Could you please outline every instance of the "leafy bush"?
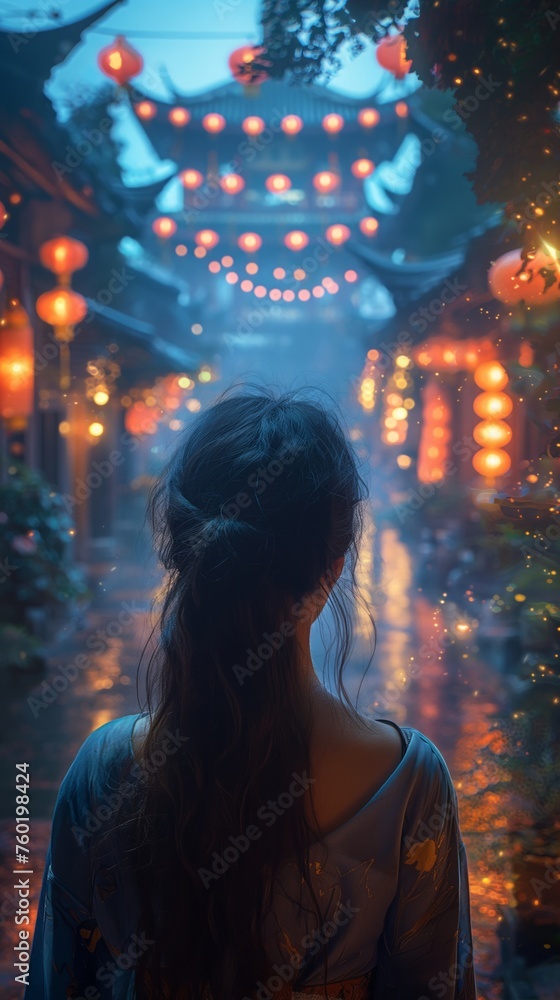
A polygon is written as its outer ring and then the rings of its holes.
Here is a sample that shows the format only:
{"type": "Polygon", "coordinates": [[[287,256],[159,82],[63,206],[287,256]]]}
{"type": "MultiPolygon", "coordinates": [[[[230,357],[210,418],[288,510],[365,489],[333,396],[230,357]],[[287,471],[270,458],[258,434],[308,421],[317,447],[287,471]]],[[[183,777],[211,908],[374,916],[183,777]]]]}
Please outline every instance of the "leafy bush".
{"type": "Polygon", "coordinates": [[[86,585],[82,574],[72,562],[69,542],[74,528],[60,495],[53,491],[40,474],[20,465],[0,485],[0,624],[26,625],[28,621],[27,610],[61,605],[86,593],[86,585]]]}

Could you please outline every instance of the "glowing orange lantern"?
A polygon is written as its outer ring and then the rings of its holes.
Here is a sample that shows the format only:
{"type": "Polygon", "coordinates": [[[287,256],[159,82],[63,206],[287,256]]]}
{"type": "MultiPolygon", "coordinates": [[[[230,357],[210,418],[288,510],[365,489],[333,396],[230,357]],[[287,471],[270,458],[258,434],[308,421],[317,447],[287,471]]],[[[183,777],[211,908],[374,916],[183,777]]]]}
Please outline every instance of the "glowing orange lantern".
{"type": "Polygon", "coordinates": [[[322,125],[325,131],[331,134],[337,134],[344,128],[344,119],[340,114],[332,113],[325,116],[322,121],[322,125]]]}
{"type": "Polygon", "coordinates": [[[496,361],[487,361],[477,366],[474,372],[474,380],[477,386],[484,390],[502,390],[508,384],[508,376],[506,370],[500,362],[496,361]]]}
{"type": "Polygon", "coordinates": [[[180,172],[178,176],[181,183],[186,189],[194,190],[202,185],[204,180],[202,173],[194,169],[185,169],[180,172]]]}
{"type": "Polygon", "coordinates": [[[295,230],[287,233],[284,238],[284,243],[287,248],[293,251],[303,250],[309,244],[309,237],[304,231],[295,230]]]}
{"type": "Polygon", "coordinates": [[[101,50],[97,58],[98,64],[102,72],[121,86],[126,85],[131,78],[141,73],[144,63],[142,56],[128,43],[124,37],[119,35],[114,42],[101,50]]]}
{"type": "Polygon", "coordinates": [[[39,249],[39,256],[43,266],[67,282],[73,272],[86,266],[89,256],[87,247],[79,241],[69,237],[61,236],[50,240],[42,244],[39,249]]]}
{"type": "Polygon", "coordinates": [[[501,448],[509,443],[512,438],[512,429],[504,420],[484,420],[473,428],[473,438],[481,447],[492,448],[501,448]]]}
{"type": "Polygon", "coordinates": [[[380,114],[376,109],[370,108],[362,108],[358,115],[358,123],[365,128],[371,128],[377,125],[380,119],[380,114]]]}
{"type": "Polygon", "coordinates": [[[412,61],[406,59],[406,43],[402,33],[391,35],[387,35],[380,41],[376,47],[376,56],[377,60],[381,66],[389,71],[398,79],[403,79],[410,70],[412,65],[412,61]]]}
{"type": "Polygon", "coordinates": [[[313,180],[313,184],[316,189],[323,194],[332,192],[340,185],[340,179],[338,175],[331,171],[322,171],[314,175],[313,180]]]}
{"type": "Polygon", "coordinates": [[[473,409],[478,416],[484,419],[507,417],[512,412],[513,404],[511,399],[505,392],[483,392],[476,397],[473,402],[473,409]]]}
{"type": "Polygon", "coordinates": [[[265,51],[263,47],[246,45],[235,50],[231,54],[228,60],[229,67],[235,80],[243,84],[250,85],[259,85],[269,77],[263,68],[256,68],[255,63],[263,64],[261,57],[265,51]]]}
{"type": "Polygon", "coordinates": [[[299,116],[291,114],[282,118],[280,125],[285,134],[290,135],[294,135],[300,132],[303,126],[303,121],[299,116]]]}
{"type": "Polygon", "coordinates": [[[156,116],[157,112],[156,106],[152,101],[144,100],[134,106],[134,109],[138,117],[144,120],[151,120],[156,116]]]}
{"type": "Polygon", "coordinates": [[[405,118],[408,116],[409,112],[408,104],[404,101],[398,101],[395,105],[395,112],[397,116],[401,118],[405,118]]]}
{"type": "Polygon", "coordinates": [[[171,124],[177,127],[184,127],[191,121],[191,113],[185,108],[180,106],[176,106],[169,111],[168,118],[171,124]]]}
{"type": "Polygon", "coordinates": [[[125,416],[124,421],[126,430],[131,434],[137,436],[144,434],[155,434],[157,431],[157,423],[158,419],[161,415],[161,410],[156,406],[149,406],[143,401],[137,401],[125,411],[125,416]]]}
{"type": "Polygon", "coordinates": [[[493,263],[488,274],[489,288],[495,298],[508,305],[523,302],[530,305],[547,305],[557,300],[560,296],[560,268],[557,257],[542,250],[534,252],[527,261],[523,262],[520,248],[508,252],[493,263]]]}
{"type": "Polygon", "coordinates": [[[347,241],[351,234],[350,230],[346,225],[340,224],[336,224],[327,228],[325,235],[327,240],[334,245],[340,245],[347,241]]]}
{"type": "Polygon", "coordinates": [[[154,220],[152,224],[152,230],[158,237],[166,239],[169,238],[175,234],[177,230],[177,224],[173,219],[165,216],[161,216],[154,220]]]}
{"type": "Polygon", "coordinates": [[[483,448],[475,453],[472,460],[474,469],[482,476],[491,478],[503,475],[508,472],[511,467],[511,458],[505,451],[498,449],[483,448]]]}
{"type": "Polygon", "coordinates": [[[240,235],[237,241],[237,243],[240,249],[248,253],[254,252],[260,249],[262,245],[262,239],[259,234],[252,232],[247,232],[240,235]]]}
{"type": "MultiPolygon", "coordinates": [[[[36,307],[39,317],[57,329],[67,331],[67,328],[72,327],[81,321],[87,313],[87,303],[83,296],[69,288],[56,288],[41,294],[37,300],[36,307]]],[[[60,339],[71,339],[71,336],[65,337],[60,339]]]]}
{"type": "Polygon", "coordinates": [[[263,119],[258,116],[248,116],[243,121],[241,126],[243,130],[247,135],[254,136],[258,135],[265,129],[265,123],[263,119]]]}
{"type": "Polygon", "coordinates": [[[223,191],[229,194],[236,194],[241,192],[245,186],[245,181],[240,175],[233,173],[222,176],[219,181],[221,187],[223,191]]]}
{"type": "Polygon", "coordinates": [[[266,179],[265,184],[267,190],[273,193],[281,193],[290,189],[292,183],[290,178],[284,174],[273,174],[266,179]]]}
{"type": "Polygon", "coordinates": [[[370,175],[374,171],[375,167],[374,162],[366,158],[361,158],[353,162],[351,169],[353,175],[358,178],[364,178],[370,175]]]}
{"type": "Polygon", "coordinates": [[[204,229],[196,233],[194,238],[197,246],[207,249],[211,249],[217,245],[219,241],[219,235],[214,231],[210,229],[204,229]]]}
{"type": "Polygon", "coordinates": [[[360,230],[364,235],[369,236],[373,236],[377,231],[379,227],[379,221],[374,217],[365,217],[360,220],[359,226],[360,230]]]}
{"type": "Polygon", "coordinates": [[[7,304],[5,313],[0,322],[0,414],[4,419],[27,418],[33,411],[34,362],[33,341],[33,331],[27,314],[18,301],[12,300],[7,304]]]}
{"type": "Polygon", "coordinates": [[[203,117],[202,122],[203,128],[210,133],[216,134],[222,131],[226,125],[226,119],[220,113],[209,113],[203,117]]]}

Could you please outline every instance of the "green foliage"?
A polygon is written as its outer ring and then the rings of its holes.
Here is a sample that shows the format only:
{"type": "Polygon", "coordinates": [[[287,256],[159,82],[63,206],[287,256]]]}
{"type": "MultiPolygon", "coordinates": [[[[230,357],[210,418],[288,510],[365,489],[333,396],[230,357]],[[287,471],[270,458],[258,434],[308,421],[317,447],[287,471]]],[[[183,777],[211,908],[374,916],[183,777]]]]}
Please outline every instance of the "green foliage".
{"type": "Polygon", "coordinates": [[[62,604],[83,595],[86,589],[82,574],[73,564],[70,557],[69,542],[73,523],[67,512],[61,497],[51,489],[41,475],[20,465],[0,486],[0,623],[26,625],[26,610],[62,604]]]}

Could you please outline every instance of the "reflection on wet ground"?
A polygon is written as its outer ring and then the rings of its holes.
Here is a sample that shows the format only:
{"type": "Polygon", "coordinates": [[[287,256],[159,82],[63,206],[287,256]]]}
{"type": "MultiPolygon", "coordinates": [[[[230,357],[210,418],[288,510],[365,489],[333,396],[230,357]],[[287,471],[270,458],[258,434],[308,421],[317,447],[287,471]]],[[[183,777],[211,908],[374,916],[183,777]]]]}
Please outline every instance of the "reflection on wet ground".
{"type": "MultiPolygon", "coordinates": [[[[448,762],[459,797],[462,829],[469,860],[477,975],[481,1000],[498,1000],[503,996],[498,974],[500,906],[511,901],[512,883],[506,836],[507,796],[499,761],[503,738],[492,716],[502,699],[500,674],[471,651],[468,634],[455,633],[451,645],[445,605],[427,599],[417,588],[410,552],[390,528],[381,532],[373,549],[375,530],[370,522],[366,527],[359,577],[361,592],[376,604],[379,630],[377,652],[360,692],[360,706],[375,714],[421,730],[439,746],[448,762]]],[[[62,776],[85,736],[108,720],[137,711],[136,672],[139,655],[150,629],[149,599],[157,583],[153,568],[145,558],[123,563],[100,578],[97,599],[87,617],[87,627],[71,636],[50,664],[48,681],[60,675],[60,665],[72,663],[81,652],[88,656],[87,666],[59,693],[49,694],[40,678],[35,685],[20,679],[7,698],[7,721],[1,748],[0,775],[4,802],[10,802],[16,761],[27,761],[31,764],[33,880],[35,909],[49,833],[49,819],[62,776]]],[[[0,847],[4,859],[1,895],[5,917],[2,929],[4,940],[0,983],[5,1000],[16,1000],[22,991],[13,985],[11,948],[15,931],[11,905],[13,822],[9,809],[3,816],[0,847]]],[[[359,654],[350,668],[349,690],[357,690],[361,663],[359,654]]],[[[357,630],[361,644],[368,643],[368,627],[365,617],[360,617],[357,630]]]]}

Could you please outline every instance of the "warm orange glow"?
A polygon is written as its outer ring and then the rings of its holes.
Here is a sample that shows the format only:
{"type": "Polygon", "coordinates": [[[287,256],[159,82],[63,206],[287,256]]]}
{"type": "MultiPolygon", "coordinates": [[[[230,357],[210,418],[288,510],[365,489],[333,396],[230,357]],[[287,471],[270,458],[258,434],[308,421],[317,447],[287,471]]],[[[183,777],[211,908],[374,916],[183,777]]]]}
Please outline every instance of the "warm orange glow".
{"type": "Polygon", "coordinates": [[[93,421],[88,427],[89,434],[93,437],[100,437],[104,432],[104,427],[102,423],[98,421],[93,421]]]}
{"type": "Polygon", "coordinates": [[[219,243],[219,237],[218,233],[210,229],[204,229],[196,232],[194,238],[197,246],[207,249],[211,249],[219,243]]]}
{"type": "Polygon", "coordinates": [[[503,392],[484,392],[475,397],[473,404],[473,408],[476,414],[483,419],[507,417],[512,411],[513,407],[513,403],[510,397],[503,392]]]}
{"type": "Polygon", "coordinates": [[[186,189],[194,190],[202,185],[204,181],[204,178],[201,172],[195,169],[190,168],[181,171],[178,176],[181,183],[186,189]]]}
{"type": "Polygon", "coordinates": [[[220,113],[209,113],[202,118],[202,125],[205,130],[212,134],[216,134],[222,131],[226,125],[226,119],[220,113]]]}
{"type": "Polygon", "coordinates": [[[390,72],[398,79],[403,79],[410,70],[412,65],[412,61],[406,59],[406,41],[401,33],[386,36],[376,45],[376,56],[377,60],[382,67],[390,72]]]}
{"type": "Polygon", "coordinates": [[[27,313],[17,301],[11,301],[6,306],[5,313],[0,323],[0,416],[5,419],[10,419],[15,417],[26,418],[33,413],[34,364],[33,339],[33,332],[27,313]]]}
{"type": "Polygon", "coordinates": [[[338,175],[331,171],[322,171],[314,175],[313,180],[313,184],[317,191],[324,193],[329,193],[339,187],[340,179],[338,175]]]}
{"type": "Polygon", "coordinates": [[[351,235],[350,230],[346,225],[340,224],[336,224],[329,227],[328,228],[325,233],[326,239],[334,245],[340,245],[347,241],[351,235]]]}
{"type": "Polygon", "coordinates": [[[472,460],[475,471],[481,475],[487,477],[501,476],[508,472],[511,466],[511,458],[506,452],[500,449],[495,449],[483,448],[475,453],[472,460]]]}
{"type": "Polygon", "coordinates": [[[240,235],[237,241],[237,243],[240,249],[248,253],[254,252],[260,249],[262,245],[262,239],[259,234],[252,232],[247,232],[240,235]]]}
{"type": "Polygon", "coordinates": [[[239,277],[237,273],[233,271],[229,271],[226,275],[226,282],[230,284],[235,284],[239,281],[238,280],[239,277]]]}
{"type": "Polygon", "coordinates": [[[358,123],[365,128],[371,128],[377,125],[380,120],[380,114],[376,109],[370,108],[362,108],[358,115],[358,123]]]}
{"type": "Polygon", "coordinates": [[[477,366],[473,375],[476,385],[483,390],[501,390],[508,384],[508,376],[506,370],[500,362],[496,361],[487,361],[477,366]]]}
{"type": "Polygon", "coordinates": [[[284,243],[287,248],[294,251],[303,250],[309,244],[309,237],[305,232],[297,230],[286,233],[284,239],[284,243]]]}
{"type": "Polygon", "coordinates": [[[444,479],[446,463],[449,453],[449,443],[451,436],[451,408],[447,392],[432,378],[424,388],[422,394],[423,407],[422,412],[422,424],[418,457],[418,478],[421,483],[428,483],[439,482],[444,479]]]}
{"type": "Polygon", "coordinates": [[[228,60],[228,64],[234,79],[243,84],[248,85],[257,86],[266,80],[268,75],[264,69],[258,69],[253,65],[257,62],[264,63],[263,55],[265,51],[262,46],[245,45],[233,51],[228,60]]]}
{"type": "Polygon", "coordinates": [[[325,116],[322,121],[322,125],[325,131],[332,135],[338,133],[344,128],[344,118],[338,114],[333,113],[325,116]]]}
{"type": "Polygon", "coordinates": [[[292,289],[288,289],[283,292],[283,298],[285,301],[292,302],[295,298],[295,293],[292,289]]]}
{"type": "Polygon", "coordinates": [[[151,120],[156,116],[157,112],[156,106],[152,101],[144,100],[135,105],[134,109],[138,117],[144,120],[151,120]]]}
{"type": "Polygon", "coordinates": [[[241,290],[245,292],[250,292],[253,288],[253,283],[250,279],[245,279],[241,281],[240,286],[241,290]]]}
{"type": "Polygon", "coordinates": [[[245,186],[245,180],[240,175],[233,173],[227,174],[221,177],[219,183],[223,191],[230,194],[236,194],[241,192],[245,186]]]}
{"type": "Polygon", "coordinates": [[[104,74],[121,86],[126,85],[131,78],[137,75],[142,71],[144,65],[143,56],[128,43],[124,37],[119,35],[113,43],[100,50],[97,59],[98,65],[104,74]]]}
{"type": "Polygon", "coordinates": [[[265,123],[263,119],[258,116],[248,116],[243,121],[241,127],[246,134],[250,136],[255,136],[260,134],[265,129],[265,123]]]}
{"type": "Polygon", "coordinates": [[[519,354],[518,358],[519,364],[523,367],[531,367],[534,360],[534,350],[530,342],[523,340],[519,346],[519,354]]]}
{"type": "Polygon", "coordinates": [[[254,292],[255,296],[259,298],[266,296],[267,291],[266,287],[262,285],[259,285],[255,287],[254,292]]]}
{"type": "Polygon", "coordinates": [[[245,269],[248,274],[253,274],[251,275],[257,274],[259,269],[257,264],[254,262],[250,262],[246,265],[245,269]]]}
{"type": "Polygon", "coordinates": [[[282,294],[281,290],[277,288],[272,288],[269,293],[269,296],[272,301],[278,301],[282,298],[282,294]]]}
{"type": "Polygon", "coordinates": [[[273,174],[266,178],[265,185],[268,191],[274,193],[281,193],[290,189],[292,185],[291,179],[286,174],[273,174]]]}
{"type": "Polygon", "coordinates": [[[360,179],[368,176],[375,170],[375,163],[371,160],[364,157],[353,162],[351,168],[352,173],[355,177],[360,179]]]}
{"type": "Polygon", "coordinates": [[[360,230],[364,235],[369,236],[373,236],[377,231],[379,227],[379,221],[374,217],[365,217],[360,220],[359,226],[360,230]]]}
{"type": "Polygon", "coordinates": [[[298,291],[298,298],[302,301],[308,301],[310,298],[311,294],[308,289],[302,289],[298,291]]]}
{"type": "Polygon", "coordinates": [[[39,255],[42,265],[55,274],[68,277],[75,271],[84,267],[87,263],[89,256],[87,247],[79,241],[65,236],[61,236],[50,240],[42,244],[39,249],[39,255]]]}
{"type": "Polygon", "coordinates": [[[169,238],[175,234],[177,230],[177,224],[171,217],[161,216],[154,220],[152,224],[152,230],[158,237],[166,239],[169,238]]]}
{"type": "Polygon", "coordinates": [[[358,277],[357,272],[354,270],[350,269],[344,272],[344,277],[347,282],[352,283],[356,281],[358,277]]]}
{"type": "Polygon", "coordinates": [[[325,293],[324,287],[320,286],[314,286],[312,290],[312,293],[314,297],[319,298],[323,297],[325,293]]]}
{"type": "Polygon", "coordinates": [[[285,269],[281,267],[276,267],[273,271],[273,275],[276,279],[281,280],[285,278],[286,274],[285,269]]]}
{"type": "Polygon", "coordinates": [[[183,127],[187,125],[191,119],[191,114],[186,108],[178,106],[170,109],[168,116],[170,123],[176,127],[183,127]]]}
{"type": "Polygon", "coordinates": [[[303,121],[299,116],[291,114],[282,118],[280,125],[285,134],[290,135],[294,135],[300,132],[303,126],[303,121]]]}
{"type": "Polygon", "coordinates": [[[407,103],[404,101],[398,101],[395,105],[395,112],[398,117],[402,118],[406,118],[409,113],[409,109],[407,103]]]}
{"type": "Polygon", "coordinates": [[[293,273],[295,280],[300,281],[305,279],[306,275],[306,271],[302,268],[296,268],[293,273]]]}
{"type": "Polygon", "coordinates": [[[71,327],[80,322],[87,313],[87,303],[83,296],[71,289],[65,288],[55,288],[40,295],[36,304],[36,309],[40,318],[54,327],[71,327]]]}
{"type": "Polygon", "coordinates": [[[522,301],[528,305],[547,305],[560,299],[560,268],[557,258],[543,250],[539,250],[530,257],[522,271],[521,249],[516,249],[504,254],[493,263],[488,274],[489,289],[495,298],[509,306],[522,301]],[[553,280],[546,288],[543,270],[553,280]]]}
{"type": "Polygon", "coordinates": [[[473,437],[476,442],[483,447],[489,447],[500,448],[508,444],[512,438],[512,429],[504,420],[495,420],[487,419],[476,425],[473,430],[473,437]]]}
{"type": "Polygon", "coordinates": [[[221,259],[221,264],[225,267],[231,267],[233,263],[233,257],[229,255],[224,255],[221,259]]]}

